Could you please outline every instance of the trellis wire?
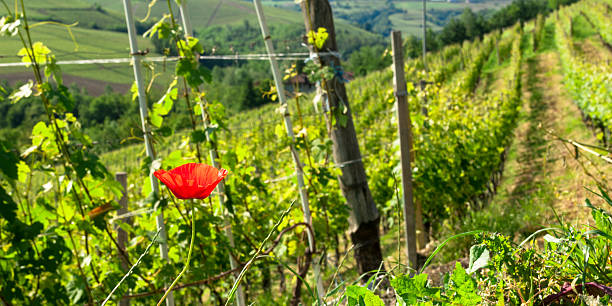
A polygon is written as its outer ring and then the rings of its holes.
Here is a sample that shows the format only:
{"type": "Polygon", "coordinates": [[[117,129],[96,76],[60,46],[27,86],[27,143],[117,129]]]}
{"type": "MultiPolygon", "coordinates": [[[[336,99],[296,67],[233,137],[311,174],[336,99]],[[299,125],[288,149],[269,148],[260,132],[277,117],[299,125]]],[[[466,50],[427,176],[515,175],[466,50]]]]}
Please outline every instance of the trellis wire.
{"type": "MultiPolygon", "coordinates": [[[[246,54],[224,55],[199,55],[198,60],[227,60],[231,61],[240,60],[269,60],[273,58],[277,60],[305,60],[309,58],[309,53],[279,53],[271,55],[261,54],[246,54]]],[[[56,62],[59,65],[69,65],[92,64],[110,64],[131,63],[133,58],[110,58],[108,59],[96,59],[74,60],[65,60],[56,62]]],[[[147,57],[147,61],[152,62],[173,62],[177,61],[182,57],[174,56],[169,57],[163,56],[157,56],[153,57],[147,57]]],[[[12,63],[0,63],[0,67],[17,67],[26,66],[30,63],[18,62],[14,62],[12,63]]],[[[335,53],[329,53],[327,54],[336,56],[339,54],[335,53]]],[[[144,54],[136,53],[136,54],[144,56],[144,54]]]]}
{"type": "Polygon", "coordinates": [[[109,294],[106,299],[102,302],[101,306],[103,306],[107,303],[114,293],[120,286],[124,281],[128,277],[133,273],[134,268],[138,266],[140,263],[143,257],[147,254],[149,250],[156,241],[157,238],[162,230],[162,228],[158,228],[158,229],[152,240],[145,250],[140,256],[137,261],[128,271],[116,285],[109,294]]]}

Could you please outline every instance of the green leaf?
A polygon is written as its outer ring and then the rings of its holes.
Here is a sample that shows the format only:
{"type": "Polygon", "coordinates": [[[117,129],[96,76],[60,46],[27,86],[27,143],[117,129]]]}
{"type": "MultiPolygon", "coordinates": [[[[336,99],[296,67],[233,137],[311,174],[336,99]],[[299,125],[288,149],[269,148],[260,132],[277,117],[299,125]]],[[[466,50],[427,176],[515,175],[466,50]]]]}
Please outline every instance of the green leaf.
{"type": "Polygon", "coordinates": [[[202,79],[207,83],[210,83],[212,80],[212,72],[206,66],[200,65],[199,68],[199,74],[202,79]]]}
{"type": "Polygon", "coordinates": [[[185,161],[182,156],[182,151],[180,150],[176,150],[172,152],[167,156],[167,157],[163,159],[162,168],[174,168],[179,166],[185,163],[185,161]]]}
{"type": "Polygon", "coordinates": [[[4,219],[9,221],[10,222],[15,219],[16,215],[17,206],[10,195],[6,192],[2,186],[1,184],[0,186],[0,216],[4,219]]]}
{"type": "Polygon", "coordinates": [[[487,250],[486,246],[481,244],[482,245],[475,245],[470,248],[469,266],[467,272],[469,274],[471,274],[478,270],[487,266],[490,258],[488,248],[487,250]]]}
{"type": "Polygon", "coordinates": [[[166,126],[164,126],[160,128],[155,130],[155,133],[160,135],[164,137],[167,137],[172,135],[174,131],[170,127],[166,126]]]}
{"type": "Polygon", "coordinates": [[[18,166],[19,160],[16,154],[9,150],[8,146],[1,142],[0,143],[0,172],[7,178],[14,180],[18,180],[18,166]]]}
{"type": "Polygon", "coordinates": [[[171,25],[165,21],[171,16],[168,14],[164,14],[161,20],[160,20],[155,24],[148,30],[143,34],[143,37],[153,37],[157,32],[159,40],[160,39],[165,39],[165,38],[170,36],[172,32],[171,29],[171,25]]]}
{"type": "Polygon", "coordinates": [[[451,284],[451,292],[455,294],[452,295],[453,300],[453,304],[458,305],[462,305],[466,306],[471,305],[479,305],[482,299],[477,293],[478,291],[477,284],[475,280],[469,276],[463,268],[460,262],[456,262],[456,266],[454,271],[450,278],[451,284]]]}
{"type": "Polygon", "coordinates": [[[49,58],[49,62],[45,67],[44,72],[47,79],[52,75],[53,75],[55,80],[58,85],[63,85],[63,79],[60,66],[56,64],[58,63],[54,57],[50,57],[52,58],[49,58]]]}
{"type": "Polygon", "coordinates": [[[66,289],[69,295],[70,301],[73,305],[85,303],[87,299],[86,286],[83,280],[80,276],[73,275],[71,279],[66,286],[66,289]]]}
{"type": "Polygon", "coordinates": [[[17,55],[22,57],[22,62],[27,63],[28,68],[32,61],[31,56],[33,56],[35,61],[39,64],[43,64],[47,63],[48,57],[51,52],[52,51],[41,42],[35,42],[31,48],[21,48],[17,55]]]}
{"type": "Polygon", "coordinates": [[[26,183],[27,178],[28,176],[31,172],[31,170],[27,164],[23,161],[19,161],[18,165],[17,163],[18,173],[18,181],[21,183],[26,183]]]}
{"type": "Polygon", "coordinates": [[[9,100],[10,98],[12,104],[14,104],[20,101],[21,99],[30,97],[31,96],[33,92],[32,90],[33,86],[33,82],[31,80],[25,84],[21,86],[18,90],[12,93],[9,97],[9,100]]]}
{"type": "Polygon", "coordinates": [[[132,87],[131,85],[130,91],[132,94],[132,101],[136,101],[136,100],[138,97],[138,86],[136,82],[133,82],[132,87]]]}
{"type": "Polygon", "coordinates": [[[431,300],[440,297],[440,289],[429,287],[427,279],[428,275],[426,274],[420,274],[411,278],[409,275],[400,275],[391,280],[391,284],[400,298],[408,305],[413,305],[419,302],[431,300]]]}
{"type": "Polygon", "coordinates": [[[149,117],[150,123],[154,126],[158,128],[161,127],[161,126],[163,122],[163,117],[158,114],[152,111],[149,117]]]}
{"type": "Polygon", "coordinates": [[[383,301],[376,295],[370,291],[366,288],[360,286],[356,286],[352,285],[347,287],[346,290],[345,295],[347,298],[349,306],[361,305],[374,306],[384,306],[383,301]]]}
{"type": "Polygon", "coordinates": [[[206,141],[206,134],[204,131],[198,130],[196,130],[191,133],[191,142],[194,143],[201,143],[205,141],[206,141]]]}
{"type": "Polygon", "coordinates": [[[212,75],[210,70],[204,66],[198,64],[195,59],[189,58],[182,58],[177,62],[176,69],[176,75],[184,77],[187,82],[191,87],[195,88],[201,85],[205,82],[209,83],[212,79],[212,75]]]}

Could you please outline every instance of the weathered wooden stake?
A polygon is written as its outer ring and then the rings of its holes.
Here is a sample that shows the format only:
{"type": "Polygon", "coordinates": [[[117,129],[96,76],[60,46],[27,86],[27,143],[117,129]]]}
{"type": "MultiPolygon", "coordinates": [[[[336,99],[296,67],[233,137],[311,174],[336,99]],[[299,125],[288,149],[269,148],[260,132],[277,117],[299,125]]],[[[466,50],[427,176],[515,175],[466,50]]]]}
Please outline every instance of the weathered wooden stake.
{"type": "Polygon", "coordinates": [[[406,253],[408,260],[408,265],[413,269],[418,269],[417,264],[416,241],[415,210],[413,202],[412,179],[411,160],[412,146],[411,123],[407,99],[407,88],[405,79],[402,40],[400,31],[392,31],[391,36],[393,57],[394,87],[396,99],[399,137],[400,141],[401,162],[404,211],[404,216],[406,247],[406,253]]]}
{"type": "MultiPolygon", "coordinates": [[[[121,184],[123,188],[122,192],[122,196],[119,202],[121,207],[118,211],[119,215],[127,214],[129,211],[128,207],[127,186],[127,172],[119,172],[115,174],[116,180],[121,184]]],[[[127,232],[117,225],[117,243],[119,247],[124,251],[126,251],[126,245],[129,238],[127,232]]],[[[123,256],[120,256],[122,268],[126,271],[130,270],[130,265],[128,264],[123,256]]],[[[119,306],[129,306],[130,304],[129,299],[123,299],[119,301],[119,306]]],[[[130,218],[125,219],[125,223],[132,224],[132,219],[130,218]]]]}
{"type": "Polygon", "coordinates": [[[497,61],[497,65],[500,65],[501,63],[500,53],[499,46],[499,42],[501,38],[501,35],[498,35],[496,38],[496,49],[497,61]]]}
{"type": "MultiPolygon", "coordinates": [[[[333,79],[324,81],[323,87],[327,94],[330,108],[330,116],[334,117],[333,124],[331,128],[331,137],[333,144],[333,155],[335,164],[340,168],[341,173],[338,177],[339,184],[344,197],[351,208],[349,219],[349,230],[354,252],[358,274],[365,274],[379,269],[383,260],[382,252],[380,246],[380,235],[379,230],[380,214],[371,195],[355,129],[352,112],[344,83],[337,72],[333,79]]],[[[342,69],[340,59],[332,54],[338,51],[332,10],[328,0],[307,0],[301,2],[307,32],[316,31],[320,28],[326,28],[328,36],[320,51],[331,52],[323,56],[317,57],[321,65],[332,68],[339,73],[342,69]]],[[[367,281],[367,277],[362,280],[367,281]]]]}

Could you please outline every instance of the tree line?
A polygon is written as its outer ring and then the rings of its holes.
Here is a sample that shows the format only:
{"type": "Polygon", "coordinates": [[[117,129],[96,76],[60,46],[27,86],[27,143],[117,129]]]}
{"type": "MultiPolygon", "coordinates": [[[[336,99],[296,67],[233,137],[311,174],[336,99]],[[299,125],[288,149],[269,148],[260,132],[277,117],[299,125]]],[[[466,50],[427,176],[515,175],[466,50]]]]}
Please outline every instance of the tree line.
{"type": "MultiPolygon", "coordinates": [[[[576,0],[516,0],[507,6],[495,12],[489,12],[475,13],[470,8],[466,8],[460,16],[453,18],[438,33],[428,29],[426,40],[428,51],[436,51],[442,49],[444,46],[478,38],[482,39],[483,35],[487,33],[508,27],[519,21],[522,25],[525,21],[533,19],[539,14],[545,15],[562,5],[567,5],[576,2],[576,0]]],[[[422,40],[416,36],[410,35],[406,42],[406,52],[408,56],[412,58],[422,55],[422,40]]]]}

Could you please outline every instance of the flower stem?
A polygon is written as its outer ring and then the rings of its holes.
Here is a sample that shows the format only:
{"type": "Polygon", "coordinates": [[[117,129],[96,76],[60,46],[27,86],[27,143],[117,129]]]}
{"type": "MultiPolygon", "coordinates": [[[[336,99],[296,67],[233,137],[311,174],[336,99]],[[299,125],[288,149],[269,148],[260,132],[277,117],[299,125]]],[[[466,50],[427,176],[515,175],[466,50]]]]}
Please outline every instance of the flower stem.
{"type": "Polygon", "coordinates": [[[195,221],[194,217],[195,213],[195,209],[193,204],[192,202],[191,213],[192,211],[191,220],[192,225],[191,236],[191,240],[188,253],[187,259],[184,267],[177,277],[172,283],[158,303],[157,306],[160,306],[164,301],[168,295],[172,290],[178,282],[178,281],[186,271],[187,270],[189,266],[195,238],[195,221]]]}

